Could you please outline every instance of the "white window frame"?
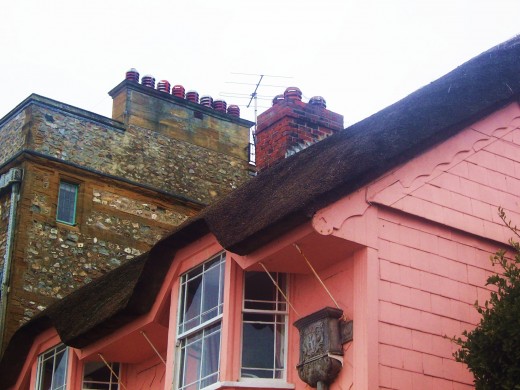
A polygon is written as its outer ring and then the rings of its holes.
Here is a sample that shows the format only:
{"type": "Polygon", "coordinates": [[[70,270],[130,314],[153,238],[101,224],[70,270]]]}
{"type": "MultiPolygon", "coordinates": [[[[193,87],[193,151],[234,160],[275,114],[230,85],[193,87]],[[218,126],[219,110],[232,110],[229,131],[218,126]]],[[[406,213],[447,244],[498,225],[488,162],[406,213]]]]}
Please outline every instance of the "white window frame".
{"type": "Polygon", "coordinates": [[[36,390],[40,390],[42,387],[42,382],[43,377],[42,372],[46,362],[51,359],[53,360],[52,367],[53,367],[52,374],[51,385],[50,390],[63,390],[67,389],[67,384],[69,365],[69,351],[68,347],[63,344],[60,344],[44,352],[38,356],[37,367],[36,390]],[[64,383],[59,386],[55,386],[54,382],[55,380],[55,376],[56,356],[64,351],[65,365],[63,374],[64,378],[64,383]]]}
{"type": "MultiPolygon", "coordinates": [[[[224,307],[224,289],[226,258],[226,252],[221,252],[181,275],[179,289],[179,298],[177,314],[177,356],[176,361],[178,362],[174,381],[176,389],[183,389],[196,383],[198,390],[203,380],[216,374],[216,380],[204,387],[209,387],[220,380],[220,364],[221,358],[220,354],[222,347],[222,322],[224,307]],[[186,361],[183,361],[183,353],[190,344],[184,344],[192,337],[200,334],[203,341],[204,340],[219,331],[219,345],[217,371],[205,377],[201,377],[202,362],[199,368],[198,378],[196,382],[185,384],[180,382],[185,372],[185,367],[186,361]],[[186,303],[187,291],[189,282],[199,277],[202,274],[201,289],[201,299],[199,311],[199,315],[195,317],[201,322],[191,327],[187,324],[194,319],[186,321],[183,317],[186,315],[186,303]],[[219,289],[217,301],[217,305],[202,313],[204,292],[204,275],[218,266],[219,274],[219,289]],[[203,320],[204,315],[214,310],[216,314],[205,320],[203,320]],[[219,329],[207,334],[205,332],[218,324],[221,325],[219,329]],[[202,272],[196,274],[188,279],[189,275],[200,267],[202,267],[202,272]],[[210,266],[206,270],[206,265],[215,262],[210,266]]],[[[201,362],[204,358],[204,343],[202,343],[201,356],[201,362]]]]}
{"type": "MultiPolygon", "coordinates": [[[[246,308],[246,301],[245,297],[246,289],[246,272],[244,275],[242,298],[242,310],[240,322],[243,329],[244,319],[244,314],[252,313],[253,314],[263,314],[275,316],[275,333],[276,331],[276,316],[284,316],[284,322],[283,359],[282,378],[272,378],[243,376],[243,367],[244,337],[243,330],[242,331],[240,364],[240,380],[245,381],[286,381],[287,375],[287,359],[288,337],[288,304],[276,286],[270,281],[271,285],[276,291],[276,301],[271,301],[259,302],[264,303],[273,302],[276,306],[278,310],[267,310],[246,308]],[[280,306],[284,306],[284,310],[279,310],[280,306]]],[[[272,272],[271,275],[279,284],[279,276],[282,276],[286,279],[284,280],[285,288],[284,294],[287,296],[289,288],[289,279],[288,274],[282,273],[272,272]]],[[[260,368],[250,367],[245,369],[255,370],[256,369],[261,370],[260,368]]],[[[272,369],[273,375],[276,370],[274,366],[272,369]]],[[[276,345],[276,337],[274,342],[276,345]]]]}

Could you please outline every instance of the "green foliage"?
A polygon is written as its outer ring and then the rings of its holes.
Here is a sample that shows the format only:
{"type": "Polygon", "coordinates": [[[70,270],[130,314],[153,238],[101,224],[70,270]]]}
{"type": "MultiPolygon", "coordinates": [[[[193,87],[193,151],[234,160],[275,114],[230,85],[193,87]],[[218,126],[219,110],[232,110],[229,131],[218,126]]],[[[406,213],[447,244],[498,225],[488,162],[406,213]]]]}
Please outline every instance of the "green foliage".
{"type": "MultiPolygon", "coordinates": [[[[469,332],[464,330],[463,337],[453,339],[461,347],[454,355],[457,361],[464,362],[475,376],[475,385],[477,390],[520,389],[520,243],[511,238],[510,243],[514,251],[514,259],[506,258],[505,251],[501,250],[491,257],[492,264],[500,266],[502,272],[489,276],[486,285],[495,286],[495,292],[491,293],[490,298],[481,306],[476,302],[475,307],[482,317],[477,327],[469,332]]],[[[518,228],[506,219],[505,211],[500,208],[499,215],[504,222],[518,239],[520,237],[518,228]]]]}

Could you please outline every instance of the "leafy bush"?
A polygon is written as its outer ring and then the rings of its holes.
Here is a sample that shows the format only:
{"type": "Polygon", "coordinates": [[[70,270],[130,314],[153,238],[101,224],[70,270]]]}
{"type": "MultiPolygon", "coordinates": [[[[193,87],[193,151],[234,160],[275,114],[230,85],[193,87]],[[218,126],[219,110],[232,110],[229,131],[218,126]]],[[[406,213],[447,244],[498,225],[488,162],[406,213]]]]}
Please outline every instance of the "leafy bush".
{"type": "MultiPolygon", "coordinates": [[[[477,301],[474,306],[482,316],[480,322],[473,331],[463,331],[463,337],[453,339],[461,348],[453,354],[457,361],[465,363],[474,375],[475,379],[475,386],[477,390],[520,389],[520,243],[511,238],[510,243],[514,252],[514,259],[507,258],[504,250],[499,251],[491,258],[492,264],[500,266],[501,272],[488,277],[486,285],[496,286],[496,292],[491,292],[490,298],[480,307],[477,301]]],[[[519,229],[506,219],[505,211],[500,208],[499,215],[504,222],[518,239],[520,235],[519,229]]]]}

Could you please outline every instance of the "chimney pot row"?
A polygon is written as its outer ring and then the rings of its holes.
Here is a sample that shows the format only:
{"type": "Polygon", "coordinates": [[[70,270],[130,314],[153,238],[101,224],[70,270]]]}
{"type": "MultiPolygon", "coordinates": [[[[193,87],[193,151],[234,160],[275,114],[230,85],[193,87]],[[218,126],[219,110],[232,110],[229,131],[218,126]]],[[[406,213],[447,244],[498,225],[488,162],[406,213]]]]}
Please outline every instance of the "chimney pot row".
{"type": "MultiPolygon", "coordinates": [[[[174,85],[172,88],[170,83],[166,80],[160,80],[157,84],[157,90],[161,92],[167,93],[179,98],[185,99],[191,102],[200,104],[206,107],[215,109],[217,111],[228,114],[235,117],[240,117],[240,108],[236,105],[230,105],[228,108],[225,100],[215,100],[214,102],[212,96],[202,96],[199,102],[199,94],[195,91],[191,91],[185,92],[185,88],[181,85],[174,85]]],[[[127,80],[139,83],[139,72],[134,68],[132,68],[125,73],[125,80],[127,80]]],[[[141,85],[155,89],[155,78],[151,75],[146,75],[141,78],[141,85]]]]}

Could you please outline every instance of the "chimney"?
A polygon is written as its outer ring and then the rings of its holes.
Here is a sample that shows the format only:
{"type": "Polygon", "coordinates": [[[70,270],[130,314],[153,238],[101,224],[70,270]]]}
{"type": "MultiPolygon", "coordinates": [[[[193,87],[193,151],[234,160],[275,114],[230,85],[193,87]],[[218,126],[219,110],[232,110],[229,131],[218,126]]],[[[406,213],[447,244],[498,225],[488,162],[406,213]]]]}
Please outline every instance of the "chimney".
{"type": "Polygon", "coordinates": [[[125,75],[125,80],[108,92],[113,99],[112,119],[122,122],[132,131],[139,129],[150,130],[170,139],[192,145],[183,149],[188,154],[192,152],[191,146],[198,146],[205,149],[207,157],[211,155],[207,150],[220,153],[240,160],[246,164],[249,171],[249,134],[250,128],[254,123],[239,117],[241,112],[237,106],[230,105],[228,111],[226,102],[222,100],[213,101],[212,96],[202,96],[199,101],[199,94],[195,91],[186,91],[182,85],[172,85],[168,80],[161,80],[156,83],[155,77],[151,75],[144,75],[139,82],[139,72],[132,67],[125,75]]]}
{"type": "Polygon", "coordinates": [[[291,87],[286,89],[283,95],[277,95],[273,100],[273,106],[258,116],[257,128],[255,133],[256,139],[256,162],[258,172],[297,152],[343,129],[343,116],[326,109],[326,100],[319,96],[314,97],[307,103],[302,102],[302,93],[297,87],[291,87]]]}

